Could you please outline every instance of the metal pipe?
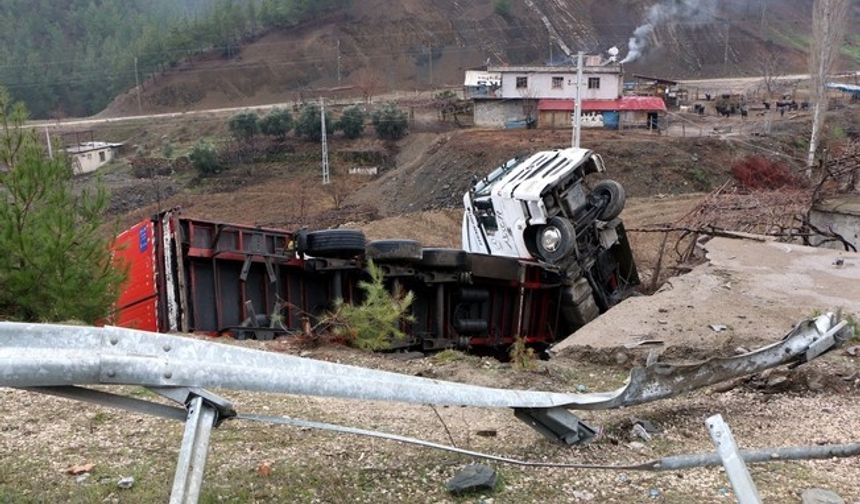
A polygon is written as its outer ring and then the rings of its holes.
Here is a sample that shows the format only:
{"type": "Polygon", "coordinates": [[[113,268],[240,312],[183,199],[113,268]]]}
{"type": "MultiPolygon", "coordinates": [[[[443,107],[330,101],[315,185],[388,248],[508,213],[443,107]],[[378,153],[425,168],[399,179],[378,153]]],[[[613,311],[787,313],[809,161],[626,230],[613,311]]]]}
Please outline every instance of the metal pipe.
{"type": "MultiPolygon", "coordinates": [[[[469,450],[404,436],[327,423],[293,418],[255,415],[238,415],[234,419],[323,430],[340,433],[371,437],[420,446],[518,466],[569,469],[582,469],[655,472],[674,471],[702,467],[721,466],[721,457],[716,452],[670,456],[640,463],[624,464],[574,463],[560,462],[532,461],[506,457],[469,450]]],[[[749,451],[739,451],[740,455],[746,463],[763,463],[792,460],[805,460],[843,458],[860,456],[860,442],[847,444],[802,446],[775,448],[766,448],[749,451]]]]}
{"type": "Polygon", "coordinates": [[[574,136],[573,147],[580,148],[581,142],[581,123],[582,101],[583,60],[584,53],[580,50],[577,54],[577,70],[576,93],[576,97],[574,117],[574,136]]]}

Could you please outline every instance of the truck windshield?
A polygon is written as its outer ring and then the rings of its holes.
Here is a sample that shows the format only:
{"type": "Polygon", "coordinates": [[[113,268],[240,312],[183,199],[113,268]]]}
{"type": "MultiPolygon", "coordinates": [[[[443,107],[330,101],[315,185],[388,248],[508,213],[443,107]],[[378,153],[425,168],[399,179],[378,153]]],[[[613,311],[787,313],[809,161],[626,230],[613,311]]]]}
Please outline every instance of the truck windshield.
{"type": "Polygon", "coordinates": [[[475,185],[475,197],[489,196],[493,186],[523,160],[520,158],[513,158],[494,170],[475,185]]]}

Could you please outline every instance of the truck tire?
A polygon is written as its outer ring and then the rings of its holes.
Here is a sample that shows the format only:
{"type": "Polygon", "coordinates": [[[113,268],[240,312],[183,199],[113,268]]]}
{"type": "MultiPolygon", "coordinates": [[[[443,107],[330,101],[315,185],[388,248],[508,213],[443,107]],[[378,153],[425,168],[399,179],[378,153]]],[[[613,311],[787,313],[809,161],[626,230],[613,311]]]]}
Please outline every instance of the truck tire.
{"type": "Polygon", "coordinates": [[[616,181],[610,179],[606,179],[597,183],[592,190],[592,194],[602,200],[603,207],[598,217],[601,221],[609,221],[619,216],[624,208],[626,201],[626,193],[622,185],[616,181]]]}
{"type": "Polygon", "coordinates": [[[600,312],[594,298],[593,291],[586,278],[581,277],[569,287],[565,288],[562,293],[561,311],[563,317],[572,331],[576,331],[599,316],[600,312]]]}
{"type": "Polygon", "coordinates": [[[365,252],[366,257],[375,261],[383,262],[392,261],[417,262],[421,261],[423,256],[423,251],[422,246],[419,242],[412,240],[377,240],[367,243],[365,252]]]}
{"type": "Polygon", "coordinates": [[[362,254],[365,250],[365,245],[366,241],[363,232],[358,230],[344,229],[334,229],[330,230],[323,230],[304,233],[304,239],[300,241],[302,248],[302,252],[314,257],[337,258],[351,258],[362,254]]]}
{"type": "Polygon", "coordinates": [[[454,326],[458,333],[465,334],[485,334],[488,329],[488,322],[483,319],[454,319],[454,326]]]}
{"type": "Polygon", "coordinates": [[[549,219],[546,225],[540,226],[535,234],[535,248],[539,257],[546,262],[551,264],[555,264],[568,256],[573,252],[575,243],[575,232],[572,222],[562,217],[556,216],[549,219]]]}
{"type": "Polygon", "coordinates": [[[464,250],[443,248],[424,248],[422,254],[421,265],[429,267],[453,269],[466,270],[469,266],[469,256],[464,250]]]}

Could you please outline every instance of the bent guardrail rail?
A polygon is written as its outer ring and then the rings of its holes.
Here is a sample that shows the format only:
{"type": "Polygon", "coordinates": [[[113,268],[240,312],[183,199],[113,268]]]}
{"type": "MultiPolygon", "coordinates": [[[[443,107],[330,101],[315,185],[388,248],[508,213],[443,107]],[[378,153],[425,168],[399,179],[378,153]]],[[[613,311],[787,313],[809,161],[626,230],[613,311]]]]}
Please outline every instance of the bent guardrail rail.
{"type": "Polygon", "coordinates": [[[625,385],[614,391],[580,394],[491,388],[412,376],[256,350],[190,338],[111,327],[104,328],[0,322],[0,386],[20,388],[175,419],[186,415],[186,429],[170,502],[197,502],[211,429],[221,421],[236,415],[229,402],[202,389],[212,388],[440,405],[455,405],[514,409],[516,416],[550,438],[570,444],[586,441],[596,433],[567,410],[593,410],[623,407],[671,397],[692,390],[786,364],[802,364],[838,346],[854,332],[832,313],[802,322],[778,342],[741,355],[681,365],[658,363],[633,370],[625,385]],[[135,385],[147,387],[185,406],[185,410],[79,387],[83,385],[135,385]]]}

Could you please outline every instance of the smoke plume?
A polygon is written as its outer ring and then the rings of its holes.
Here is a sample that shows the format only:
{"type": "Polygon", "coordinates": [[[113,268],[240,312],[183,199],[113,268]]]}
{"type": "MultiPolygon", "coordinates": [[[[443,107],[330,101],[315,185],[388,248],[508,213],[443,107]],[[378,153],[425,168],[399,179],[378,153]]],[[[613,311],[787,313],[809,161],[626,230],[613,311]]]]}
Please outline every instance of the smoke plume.
{"type": "Polygon", "coordinates": [[[639,58],[647,47],[650,38],[656,28],[661,25],[670,23],[699,24],[713,21],[716,8],[716,0],[666,0],[661,3],[652,5],[648,9],[643,23],[635,29],[628,43],[628,53],[620,63],[629,63],[639,58]]]}

